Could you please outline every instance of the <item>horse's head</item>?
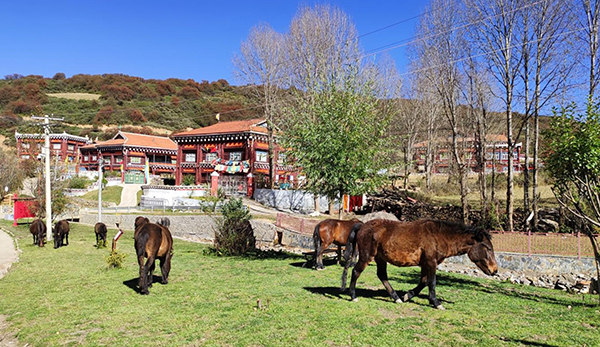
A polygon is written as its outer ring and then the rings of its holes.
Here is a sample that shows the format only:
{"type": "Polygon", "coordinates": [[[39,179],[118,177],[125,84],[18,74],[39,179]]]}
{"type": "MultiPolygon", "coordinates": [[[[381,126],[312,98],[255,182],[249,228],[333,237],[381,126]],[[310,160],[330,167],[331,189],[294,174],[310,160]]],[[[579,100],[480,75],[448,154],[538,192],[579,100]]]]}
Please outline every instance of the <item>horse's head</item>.
{"type": "Polygon", "coordinates": [[[474,234],[475,243],[467,253],[470,260],[474,263],[486,274],[492,276],[496,274],[498,270],[497,262],[496,261],[492,243],[491,242],[491,236],[486,231],[482,231],[474,234]]]}

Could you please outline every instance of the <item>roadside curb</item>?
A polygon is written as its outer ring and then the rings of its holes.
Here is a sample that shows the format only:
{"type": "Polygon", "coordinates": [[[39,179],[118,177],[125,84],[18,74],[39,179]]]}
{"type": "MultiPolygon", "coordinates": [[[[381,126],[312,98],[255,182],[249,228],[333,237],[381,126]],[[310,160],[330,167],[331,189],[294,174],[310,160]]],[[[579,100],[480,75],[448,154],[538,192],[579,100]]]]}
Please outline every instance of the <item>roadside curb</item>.
{"type": "MultiPolygon", "coordinates": [[[[5,233],[11,240],[11,245],[14,251],[14,259],[11,257],[4,261],[0,262],[0,279],[4,277],[11,267],[13,263],[17,262],[19,261],[19,257],[23,250],[20,249],[18,241],[15,235],[10,231],[0,227],[0,233],[5,233]]],[[[11,247],[6,244],[0,245],[0,249],[7,249],[11,247]]]]}

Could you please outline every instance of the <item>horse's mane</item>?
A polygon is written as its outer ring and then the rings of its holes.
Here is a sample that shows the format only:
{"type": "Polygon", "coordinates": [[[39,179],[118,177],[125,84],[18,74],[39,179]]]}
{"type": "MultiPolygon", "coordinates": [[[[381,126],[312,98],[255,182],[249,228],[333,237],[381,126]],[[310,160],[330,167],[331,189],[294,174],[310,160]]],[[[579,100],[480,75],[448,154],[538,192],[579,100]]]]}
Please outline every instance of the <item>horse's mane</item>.
{"type": "Polygon", "coordinates": [[[482,239],[486,238],[491,241],[492,235],[486,230],[480,227],[474,226],[469,226],[462,223],[449,221],[437,220],[430,220],[435,223],[444,224],[448,228],[453,230],[460,234],[469,234],[473,235],[476,239],[482,239]]]}

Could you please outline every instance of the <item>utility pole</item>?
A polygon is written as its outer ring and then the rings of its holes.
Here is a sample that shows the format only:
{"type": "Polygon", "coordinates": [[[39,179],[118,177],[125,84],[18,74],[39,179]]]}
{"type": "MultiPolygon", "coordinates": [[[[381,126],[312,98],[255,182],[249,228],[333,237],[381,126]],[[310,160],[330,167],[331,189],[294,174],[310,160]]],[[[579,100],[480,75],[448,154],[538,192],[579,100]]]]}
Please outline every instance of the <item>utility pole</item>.
{"type": "Polygon", "coordinates": [[[49,139],[50,131],[50,120],[57,121],[63,121],[65,118],[53,118],[46,115],[43,117],[32,116],[31,119],[45,120],[43,124],[45,137],[44,149],[45,169],[44,168],[45,176],[45,198],[46,214],[47,240],[48,242],[52,241],[52,220],[51,197],[50,163],[50,137],[49,139]]]}

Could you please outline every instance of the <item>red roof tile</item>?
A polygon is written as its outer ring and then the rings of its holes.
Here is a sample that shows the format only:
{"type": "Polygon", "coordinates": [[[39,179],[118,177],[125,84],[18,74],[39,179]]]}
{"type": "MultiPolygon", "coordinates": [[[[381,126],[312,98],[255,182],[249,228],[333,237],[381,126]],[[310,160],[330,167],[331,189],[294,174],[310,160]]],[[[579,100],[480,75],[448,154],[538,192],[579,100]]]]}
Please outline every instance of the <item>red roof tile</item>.
{"type": "Polygon", "coordinates": [[[249,119],[251,120],[246,120],[226,122],[221,122],[205,127],[191,130],[174,134],[171,136],[188,136],[203,135],[220,134],[233,133],[254,132],[267,133],[267,128],[258,125],[264,122],[264,119],[249,119]]]}
{"type": "Polygon", "coordinates": [[[97,147],[114,146],[125,146],[142,147],[162,149],[173,150],[177,150],[177,144],[167,137],[147,135],[125,132],[119,132],[113,139],[91,145],[80,147],[84,149],[97,147]]]}

